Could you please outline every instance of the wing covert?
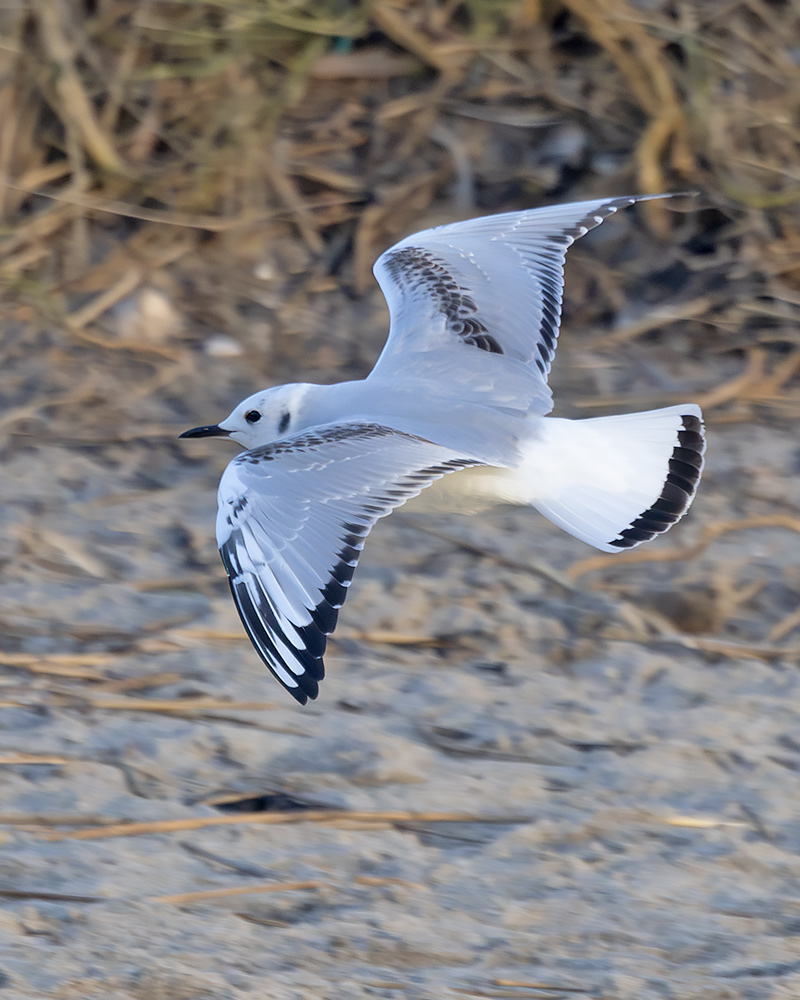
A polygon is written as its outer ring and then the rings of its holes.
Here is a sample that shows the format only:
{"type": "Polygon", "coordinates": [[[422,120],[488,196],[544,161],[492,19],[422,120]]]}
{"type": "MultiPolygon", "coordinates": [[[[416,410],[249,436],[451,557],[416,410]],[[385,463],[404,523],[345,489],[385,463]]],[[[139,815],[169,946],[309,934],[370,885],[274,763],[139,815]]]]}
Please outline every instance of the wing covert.
{"type": "Polygon", "coordinates": [[[445,474],[478,463],[445,448],[377,424],[330,424],[239,455],[231,462],[222,477],[218,496],[217,539],[237,610],[253,644],[268,668],[300,703],[316,697],[324,671],[325,638],[333,632],[367,535],[375,522],[445,474]]]}

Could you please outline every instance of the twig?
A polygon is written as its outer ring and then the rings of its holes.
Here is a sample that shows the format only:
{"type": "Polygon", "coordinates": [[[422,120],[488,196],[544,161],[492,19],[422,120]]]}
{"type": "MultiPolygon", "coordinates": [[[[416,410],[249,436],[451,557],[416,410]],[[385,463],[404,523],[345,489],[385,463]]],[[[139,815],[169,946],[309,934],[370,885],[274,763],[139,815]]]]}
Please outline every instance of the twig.
{"type": "MultiPolygon", "coordinates": [[[[291,215],[295,209],[286,207],[265,211],[246,211],[232,218],[196,213],[192,214],[169,210],[151,209],[108,198],[102,199],[92,195],[71,191],[67,195],[8,183],[7,188],[54,201],[70,208],[112,214],[120,217],[192,229],[199,229],[214,233],[225,233],[244,228],[260,226],[265,223],[291,215]]],[[[309,211],[342,206],[362,201],[364,196],[329,195],[305,201],[305,208],[309,211]]],[[[54,228],[65,220],[60,218],[49,223],[48,228],[54,228]]],[[[18,231],[14,236],[15,246],[26,240],[20,240],[18,231]]],[[[46,218],[44,213],[35,217],[34,222],[46,218]]],[[[5,253],[10,245],[10,241],[2,246],[5,253]]],[[[30,234],[31,241],[39,234],[30,234]]]]}
{"type": "Polygon", "coordinates": [[[95,692],[106,695],[121,694],[129,691],[159,687],[177,683],[185,679],[184,675],[174,672],[163,672],[161,673],[128,677],[117,680],[104,682],[94,688],[95,692]]]}
{"type": "Polygon", "coordinates": [[[117,697],[65,689],[58,693],[73,697],[96,709],[155,712],[161,712],[169,714],[204,714],[210,711],[248,711],[259,712],[273,710],[278,706],[273,702],[237,702],[209,697],[181,698],[177,699],[156,699],[117,697]]]}
{"type": "MultiPolygon", "coordinates": [[[[210,900],[223,899],[245,895],[316,889],[330,885],[326,882],[310,880],[308,881],[294,881],[279,883],[269,882],[248,886],[240,886],[190,892],[178,894],[152,897],[152,901],[179,905],[210,900]]],[[[357,876],[352,883],[369,887],[392,886],[399,886],[421,890],[425,889],[425,885],[398,878],[375,878],[364,876],[357,876]]]]}
{"type": "Polygon", "coordinates": [[[557,993],[586,993],[589,991],[584,988],[571,986],[560,986],[549,983],[544,983],[502,979],[494,979],[494,984],[498,986],[502,986],[540,990],[546,990],[557,993]]]}
{"type": "Polygon", "coordinates": [[[44,674],[102,681],[106,679],[106,675],[92,668],[96,666],[104,666],[113,662],[115,658],[107,654],[55,654],[48,656],[21,654],[0,654],[0,664],[24,670],[36,674],[44,674]]]}
{"type": "MultiPolygon", "coordinates": [[[[713,637],[703,637],[674,634],[663,634],[645,641],[649,644],[657,643],[676,644],[686,648],[703,652],[714,653],[734,659],[744,658],[770,661],[778,659],[783,660],[800,660],[800,647],[784,647],[768,645],[738,643],[713,637]]],[[[637,636],[635,642],[643,642],[637,636]]]]}
{"type": "Polygon", "coordinates": [[[182,905],[182,904],[242,896],[243,895],[315,889],[322,887],[325,883],[317,881],[297,881],[282,883],[266,883],[254,886],[242,886],[192,892],[170,895],[151,897],[152,902],[182,905]]]}
{"type": "Polygon", "coordinates": [[[749,824],[739,821],[731,821],[714,818],[695,817],[683,815],[676,815],[664,818],[663,822],[668,825],[681,828],[698,829],[713,829],[725,827],[747,827],[749,824]]]}
{"type": "Polygon", "coordinates": [[[435,636],[395,632],[388,630],[364,630],[350,629],[346,628],[337,629],[337,633],[330,637],[333,642],[355,640],[355,641],[385,645],[406,646],[416,646],[430,648],[440,648],[453,645],[457,638],[449,635],[435,636]]]}
{"type": "Polygon", "coordinates": [[[325,824],[348,820],[372,824],[437,823],[471,823],[523,825],[534,821],[535,817],[521,814],[497,815],[462,814],[447,812],[416,812],[403,810],[378,812],[335,810],[299,810],[290,812],[244,813],[231,816],[219,816],[160,821],[123,823],[58,832],[39,832],[42,838],[48,840],[93,840],[113,837],[171,833],[217,826],[264,825],[281,825],[307,822],[325,824]]]}
{"type": "Polygon", "coordinates": [[[68,757],[60,754],[32,753],[26,753],[19,751],[20,752],[0,753],[0,764],[9,765],[27,765],[31,764],[40,765],[62,765],[75,762],[75,758],[68,757]]]}
{"type": "Polygon", "coordinates": [[[65,321],[70,330],[74,333],[78,333],[119,302],[132,294],[142,281],[144,277],[143,271],[137,267],[132,267],[127,270],[112,286],[96,296],[83,307],[66,316],[65,321]]]}
{"type": "Polygon", "coordinates": [[[110,141],[109,136],[100,126],[76,68],[73,47],[66,38],[61,21],[61,11],[68,9],[53,0],[34,0],[34,4],[40,35],[49,60],[53,67],[53,85],[60,98],[59,112],[78,132],[87,151],[101,168],[117,174],[125,174],[127,170],[123,161],[110,141]]]}
{"type": "Polygon", "coordinates": [[[625,565],[650,562],[667,562],[687,560],[695,557],[705,550],[716,539],[729,532],[769,528],[783,528],[800,533],[800,518],[784,515],[760,515],[738,520],[729,521],[707,527],[698,541],[693,545],[677,549],[656,549],[640,548],[618,554],[591,556],[574,563],[563,572],[568,580],[573,581],[587,573],[625,565]]]}
{"type": "Polygon", "coordinates": [[[304,240],[311,251],[317,255],[323,252],[324,243],[308,205],[302,199],[290,175],[279,160],[281,147],[278,143],[273,146],[273,157],[265,157],[262,167],[266,176],[278,197],[290,212],[304,240]]]}
{"type": "Polygon", "coordinates": [[[708,312],[719,304],[719,299],[711,295],[704,295],[682,303],[675,303],[657,307],[622,327],[605,334],[587,339],[587,348],[593,348],[618,346],[651,331],[665,326],[671,323],[695,318],[708,312]]]}
{"type": "Polygon", "coordinates": [[[766,637],[768,642],[778,642],[793,631],[796,627],[800,626],[800,606],[793,612],[792,612],[775,624],[766,637]]]}
{"type": "Polygon", "coordinates": [[[26,899],[59,902],[94,903],[101,902],[108,902],[108,897],[100,896],[87,896],[65,893],[65,894],[31,890],[0,889],[0,897],[11,899],[26,899]]]}

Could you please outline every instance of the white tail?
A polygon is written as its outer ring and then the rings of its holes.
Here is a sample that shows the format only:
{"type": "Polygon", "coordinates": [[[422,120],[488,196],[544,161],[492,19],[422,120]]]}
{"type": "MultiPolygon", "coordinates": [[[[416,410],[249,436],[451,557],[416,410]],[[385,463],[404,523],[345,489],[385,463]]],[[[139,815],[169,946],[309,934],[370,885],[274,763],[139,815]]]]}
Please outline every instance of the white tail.
{"type": "Polygon", "coordinates": [[[507,500],[529,503],[567,532],[603,551],[616,552],[642,543],[669,529],[687,511],[699,483],[705,449],[704,429],[699,406],[688,404],[640,413],[578,420],[547,418],[537,422],[537,435],[526,446],[522,465],[504,474],[500,486],[507,500]]]}

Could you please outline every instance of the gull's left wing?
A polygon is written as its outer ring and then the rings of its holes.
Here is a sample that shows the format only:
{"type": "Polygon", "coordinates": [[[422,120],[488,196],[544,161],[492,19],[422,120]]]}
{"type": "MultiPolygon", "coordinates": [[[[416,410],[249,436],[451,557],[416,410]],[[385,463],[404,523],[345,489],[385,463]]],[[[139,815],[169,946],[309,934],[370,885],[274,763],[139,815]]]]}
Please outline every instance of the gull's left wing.
{"type": "Polygon", "coordinates": [[[228,466],[222,478],[218,494],[217,539],[237,609],[256,650],[277,679],[301,704],[317,696],[327,638],[333,631],[367,535],[376,521],[447,473],[479,463],[430,442],[374,423],[329,424],[238,455],[228,466]]]}
{"type": "MultiPolygon", "coordinates": [[[[452,371],[457,378],[459,357],[466,361],[464,352],[478,350],[528,366],[532,375],[546,383],[555,351],[560,324],[565,254],[572,243],[618,210],[636,202],[672,195],[655,195],[599,199],[483,217],[438,227],[411,235],[380,255],[373,270],[389,306],[391,319],[389,338],[372,374],[387,379],[394,372],[407,371],[423,353],[451,348],[452,371]]],[[[538,393],[544,400],[550,393],[538,393]]]]}

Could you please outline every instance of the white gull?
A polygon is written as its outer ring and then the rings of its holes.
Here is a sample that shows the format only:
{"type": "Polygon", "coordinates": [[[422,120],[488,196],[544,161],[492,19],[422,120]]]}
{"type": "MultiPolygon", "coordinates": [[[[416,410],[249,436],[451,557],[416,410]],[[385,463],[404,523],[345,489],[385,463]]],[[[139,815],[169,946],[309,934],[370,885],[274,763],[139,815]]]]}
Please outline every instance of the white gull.
{"type": "Polygon", "coordinates": [[[528,503],[576,537],[608,553],[631,548],[668,530],[689,508],[702,471],[705,444],[701,410],[691,403],[634,414],[576,420],[547,417],[553,402],[547,381],[559,331],[565,253],[572,243],[617,210],[654,195],[593,200],[474,219],[415,233],[383,253],[373,269],[390,308],[389,340],[367,379],[331,385],[291,384],[260,391],[244,400],[219,424],[190,429],[180,437],[228,436],[245,448],[225,469],[218,492],[217,539],[236,607],[258,654],[285,688],[301,703],[317,696],[327,638],[333,631],[366,538],[374,523],[444,475],[469,467],[489,466],[494,472],[480,481],[494,502],[528,503]]]}

